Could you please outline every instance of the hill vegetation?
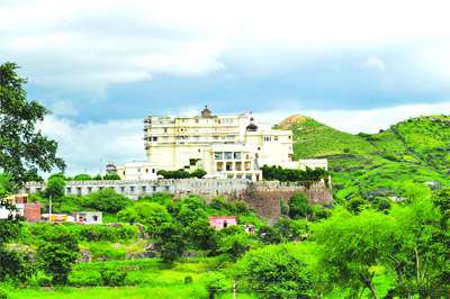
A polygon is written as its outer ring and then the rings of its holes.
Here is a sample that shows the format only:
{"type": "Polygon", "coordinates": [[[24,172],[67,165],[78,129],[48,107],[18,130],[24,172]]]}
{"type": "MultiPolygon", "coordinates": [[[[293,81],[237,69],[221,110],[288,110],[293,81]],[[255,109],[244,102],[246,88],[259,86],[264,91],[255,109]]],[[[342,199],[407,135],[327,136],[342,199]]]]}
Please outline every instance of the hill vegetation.
{"type": "Polygon", "coordinates": [[[450,184],[450,116],[434,115],[409,119],[391,126],[388,130],[382,130],[376,134],[368,134],[362,133],[355,135],[339,131],[310,118],[303,116],[292,116],[280,123],[277,127],[294,130],[294,159],[319,158],[328,158],[333,181],[334,193],[337,200],[365,199],[371,201],[377,201],[388,198],[402,198],[408,190],[417,189],[422,191],[425,185],[436,187],[450,184]]]}

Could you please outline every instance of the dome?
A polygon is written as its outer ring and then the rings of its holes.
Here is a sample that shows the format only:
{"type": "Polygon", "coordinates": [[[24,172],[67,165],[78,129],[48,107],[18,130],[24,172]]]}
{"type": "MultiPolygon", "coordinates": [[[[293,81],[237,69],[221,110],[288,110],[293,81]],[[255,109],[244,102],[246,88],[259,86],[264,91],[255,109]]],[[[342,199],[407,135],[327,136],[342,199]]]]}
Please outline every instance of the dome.
{"type": "Polygon", "coordinates": [[[201,116],[205,118],[209,118],[212,117],[212,113],[210,109],[209,110],[207,105],[205,105],[205,107],[201,112],[201,116]]]}
{"type": "Polygon", "coordinates": [[[246,127],[246,131],[251,132],[256,132],[258,130],[258,126],[255,124],[254,123],[254,119],[252,116],[250,119],[250,124],[246,127]]]}

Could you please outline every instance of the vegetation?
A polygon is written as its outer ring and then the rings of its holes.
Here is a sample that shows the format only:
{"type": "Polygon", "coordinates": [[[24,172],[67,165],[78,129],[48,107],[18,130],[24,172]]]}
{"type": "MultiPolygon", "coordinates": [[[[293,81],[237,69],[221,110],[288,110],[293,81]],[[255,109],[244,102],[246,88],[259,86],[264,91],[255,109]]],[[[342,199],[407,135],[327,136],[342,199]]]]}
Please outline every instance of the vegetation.
{"type": "MultiPolygon", "coordinates": [[[[228,298],[235,292],[242,298],[439,298],[447,296],[450,288],[450,238],[449,135],[448,116],[433,116],[408,120],[377,134],[352,135],[336,131],[304,116],[300,121],[279,124],[294,129],[296,157],[327,157],[330,161],[336,199],[332,206],[323,207],[309,203],[303,194],[295,194],[282,205],[283,214],[277,222],[269,224],[243,202],[218,198],[208,201],[196,195],[176,199],[166,194],[158,194],[131,201],[108,188],[85,196],[63,196],[65,177],[60,172],[49,177],[49,190],[33,198],[45,202],[51,197],[57,211],[73,212],[80,209],[102,210],[113,223],[93,226],[73,224],[25,223],[12,212],[10,218],[0,222],[0,298],[143,298],[149,296],[167,298],[228,298]],[[209,224],[209,216],[236,216],[239,225],[216,229],[209,224]]],[[[35,132],[34,124],[45,115],[45,109],[34,102],[28,103],[21,86],[25,82],[15,74],[15,65],[8,64],[0,66],[1,134],[0,168],[6,173],[0,175],[0,195],[5,196],[30,176],[37,180],[36,169],[48,170],[63,163],[55,156],[56,144],[35,132]],[[7,135],[9,125],[16,136],[7,135]]],[[[284,169],[265,167],[266,175],[283,181],[318,180],[327,178],[329,174],[323,171],[298,172],[284,169]]],[[[77,180],[89,179],[87,175],[78,175],[77,180]]]]}
{"type": "Polygon", "coordinates": [[[409,119],[394,125],[389,129],[376,134],[363,134],[353,135],[336,130],[307,117],[292,117],[280,123],[278,127],[293,130],[294,136],[294,159],[321,158],[327,158],[332,179],[334,196],[338,201],[348,201],[354,199],[361,199],[374,206],[378,205],[380,200],[384,201],[403,196],[402,189],[425,188],[430,192],[425,183],[435,188],[442,186],[449,186],[450,162],[449,146],[450,140],[450,116],[439,115],[409,119]]]}
{"type": "Polygon", "coordinates": [[[166,179],[177,179],[196,178],[200,178],[204,177],[207,173],[202,169],[197,169],[192,172],[189,172],[183,169],[179,169],[181,170],[170,171],[166,170],[160,170],[156,173],[166,179]]]}

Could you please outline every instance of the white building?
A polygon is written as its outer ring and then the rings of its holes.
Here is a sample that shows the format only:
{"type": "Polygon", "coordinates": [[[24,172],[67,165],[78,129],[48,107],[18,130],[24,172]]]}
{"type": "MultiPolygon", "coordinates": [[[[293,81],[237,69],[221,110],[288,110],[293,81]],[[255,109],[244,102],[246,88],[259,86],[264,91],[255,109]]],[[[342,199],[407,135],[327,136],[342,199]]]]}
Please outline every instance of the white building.
{"type": "Polygon", "coordinates": [[[157,168],[152,163],[146,162],[129,162],[122,165],[117,166],[115,170],[121,179],[121,180],[132,181],[153,180],[157,180],[157,168]]]}
{"type": "Polygon", "coordinates": [[[204,169],[210,177],[241,178],[257,181],[262,179],[261,166],[266,165],[278,165],[284,167],[299,168],[301,164],[292,161],[293,153],[293,140],[292,131],[266,128],[256,123],[252,115],[246,114],[219,116],[215,115],[205,106],[200,115],[191,117],[147,117],[144,122],[145,146],[148,162],[159,169],[170,170],[186,169],[191,170],[198,168],[204,169]]]}

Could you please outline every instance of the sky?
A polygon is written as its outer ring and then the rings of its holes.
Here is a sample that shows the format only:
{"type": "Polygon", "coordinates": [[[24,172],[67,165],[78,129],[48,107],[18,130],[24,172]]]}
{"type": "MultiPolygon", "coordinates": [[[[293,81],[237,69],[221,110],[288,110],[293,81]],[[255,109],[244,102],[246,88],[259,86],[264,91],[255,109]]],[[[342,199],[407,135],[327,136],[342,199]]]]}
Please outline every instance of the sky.
{"type": "Polygon", "coordinates": [[[85,172],[94,173],[102,171],[106,163],[145,159],[142,135],[143,118],[148,115],[172,115],[197,113],[206,103],[215,113],[252,112],[264,121],[274,123],[292,114],[305,114],[346,132],[375,132],[408,117],[430,114],[450,114],[450,5],[443,1],[367,1],[363,0],[315,1],[259,0],[233,1],[174,1],[92,0],[88,1],[24,0],[20,1],[0,0],[0,62],[13,61],[20,65],[20,74],[28,78],[27,90],[29,98],[40,101],[53,112],[41,125],[43,131],[60,143],[60,155],[67,161],[69,173],[85,172]]]}

